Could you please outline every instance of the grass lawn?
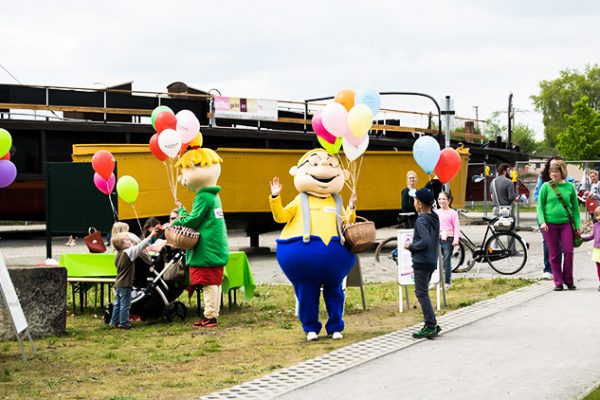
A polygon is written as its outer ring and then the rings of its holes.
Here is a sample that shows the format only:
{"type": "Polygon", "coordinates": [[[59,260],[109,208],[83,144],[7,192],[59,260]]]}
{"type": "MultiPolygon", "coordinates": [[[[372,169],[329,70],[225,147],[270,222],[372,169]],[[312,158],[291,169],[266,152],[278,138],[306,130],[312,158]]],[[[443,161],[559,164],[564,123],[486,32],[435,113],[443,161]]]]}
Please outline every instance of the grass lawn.
{"type": "MultiPolygon", "coordinates": [[[[258,287],[252,302],[229,309],[224,305],[217,328],[195,329],[190,326],[195,319],[195,304],[190,307],[191,318],[184,322],[138,322],[132,331],[106,329],[100,310],[90,310],[81,315],[67,317],[67,335],[34,340],[38,351],[32,360],[22,361],[16,341],[0,342],[0,399],[101,399],[106,400],[147,399],[189,399],[234,385],[358,341],[394,331],[421,321],[420,309],[411,309],[400,314],[398,310],[398,286],[394,283],[365,285],[368,310],[363,312],[358,288],[348,288],[346,306],[344,340],[336,341],[321,336],[319,341],[307,343],[294,313],[294,295],[290,285],[263,285],[258,287]]],[[[526,280],[497,278],[492,280],[456,279],[447,295],[449,306],[442,313],[470,305],[529,284],[526,280]]],[[[411,304],[417,302],[411,292],[411,304]]]]}
{"type": "Polygon", "coordinates": [[[600,386],[597,388],[582,400],[600,400],[600,386]]]}

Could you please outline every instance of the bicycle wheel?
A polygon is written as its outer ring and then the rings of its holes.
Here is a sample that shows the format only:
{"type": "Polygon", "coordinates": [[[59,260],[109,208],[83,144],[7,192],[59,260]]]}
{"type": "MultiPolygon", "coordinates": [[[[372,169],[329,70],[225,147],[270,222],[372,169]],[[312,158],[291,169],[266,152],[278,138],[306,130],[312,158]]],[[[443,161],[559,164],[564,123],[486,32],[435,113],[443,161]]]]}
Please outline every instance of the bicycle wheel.
{"type": "Polygon", "coordinates": [[[490,267],[500,274],[507,275],[515,274],[523,268],[527,260],[527,249],[520,236],[512,232],[497,232],[489,238],[485,245],[485,249],[486,253],[485,257],[490,267]]]}
{"type": "Polygon", "coordinates": [[[463,265],[465,258],[465,247],[461,240],[452,255],[451,264],[452,272],[461,273],[466,272],[472,268],[469,264],[463,265]]]}
{"type": "Polygon", "coordinates": [[[386,239],[380,243],[377,247],[375,251],[375,260],[380,263],[380,256],[383,249],[392,246],[397,249],[397,246],[393,243],[391,242],[397,242],[397,238],[398,237],[394,236],[386,239]]]}
{"type": "Polygon", "coordinates": [[[395,257],[392,251],[397,250],[396,241],[397,243],[397,237],[390,237],[381,242],[376,249],[375,254],[375,260],[380,264],[380,268],[385,271],[391,271],[397,273],[398,264],[397,261],[397,254],[395,257]]]}

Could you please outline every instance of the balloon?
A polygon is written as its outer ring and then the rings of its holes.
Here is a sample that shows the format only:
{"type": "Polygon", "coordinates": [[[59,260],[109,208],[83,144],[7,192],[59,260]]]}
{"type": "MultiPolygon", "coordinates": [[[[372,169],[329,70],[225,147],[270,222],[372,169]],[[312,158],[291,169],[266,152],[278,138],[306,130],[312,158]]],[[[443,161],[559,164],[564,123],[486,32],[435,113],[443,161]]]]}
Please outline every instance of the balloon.
{"type": "Polygon", "coordinates": [[[358,138],[357,137],[353,135],[353,134],[348,127],[347,129],[344,133],[343,138],[349,143],[355,147],[360,145],[368,136],[368,135],[358,138]]]}
{"type": "Polygon", "coordinates": [[[153,156],[159,160],[159,161],[163,161],[167,159],[168,157],[167,155],[162,152],[160,148],[158,142],[158,138],[159,136],[156,132],[151,138],[149,142],[149,147],[153,156]]]}
{"type": "Polygon", "coordinates": [[[348,114],[347,123],[350,130],[355,137],[360,138],[366,135],[371,128],[373,124],[373,116],[370,109],[367,105],[362,104],[358,104],[351,109],[348,114]]]}
{"type": "Polygon", "coordinates": [[[172,112],[166,111],[162,111],[157,114],[155,119],[155,123],[154,125],[156,132],[160,134],[162,132],[166,129],[175,129],[177,124],[177,120],[175,116],[172,112]]]}
{"type": "Polygon", "coordinates": [[[461,159],[459,153],[455,149],[451,148],[444,148],[440,153],[439,160],[436,165],[434,170],[440,181],[445,184],[450,181],[456,176],[459,171],[461,167],[461,159]]]}
{"type": "Polygon", "coordinates": [[[200,123],[194,113],[188,110],[182,110],[176,114],[176,130],[180,135],[183,143],[188,143],[196,136],[200,129],[200,123]]]}
{"type": "Polygon", "coordinates": [[[422,136],[416,140],[413,145],[413,156],[418,165],[428,174],[432,173],[439,159],[440,153],[440,147],[438,142],[431,136],[422,136]]]}
{"type": "Polygon", "coordinates": [[[351,162],[355,160],[361,156],[365,152],[367,148],[369,143],[369,139],[368,134],[360,145],[356,146],[350,144],[346,137],[343,138],[343,150],[346,157],[351,162]]]}
{"type": "Polygon", "coordinates": [[[94,176],[94,183],[97,188],[101,192],[106,195],[110,195],[110,194],[114,188],[115,184],[115,178],[114,174],[111,174],[108,180],[106,180],[97,173],[95,173],[94,176]]]}
{"type": "Polygon", "coordinates": [[[190,143],[182,143],[181,147],[178,153],[180,155],[182,155],[187,149],[190,143]]]}
{"type": "Polygon", "coordinates": [[[189,141],[189,146],[192,148],[201,148],[203,144],[203,136],[200,131],[198,133],[190,143],[189,141]]]}
{"type": "Polygon", "coordinates": [[[128,175],[125,175],[120,177],[116,185],[117,187],[117,192],[120,198],[127,203],[132,204],[137,200],[139,192],[139,186],[136,180],[132,177],[128,175]]]}
{"type": "Polygon", "coordinates": [[[340,104],[345,107],[345,108],[348,112],[354,106],[355,102],[355,93],[353,90],[349,89],[344,89],[339,92],[336,95],[334,99],[335,102],[340,104]]]}
{"type": "Polygon", "coordinates": [[[6,160],[10,161],[10,152],[7,152],[5,156],[1,157],[0,156],[0,160],[6,160]]]}
{"type": "Polygon", "coordinates": [[[335,102],[330,103],[323,109],[321,117],[323,126],[328,132],[337,137],[342,137],[347,127],[347,117],[348,113],[346,109],[342,105],[335,102]]]}
{"type": "Polygon", "coordinates": [[[7,130],[0,128],[0,157],[4,157],[9,151],[12,145],[12,138],[10,134],[7,130]]]}
{"type": "Polygon", "coordinates": [[[167,111],[171,113],[171,114],[175,114],[174,113],[171,108],[170,108],[166,106],[162,105],[157,107],[152,111],[151,118],[151,123],[154,129],[155,127],[155,121],[156,117],[159,113],[163,111],[167,111]]]}
{"type": "Polygon", "coordinates": [[[113,156],[109,151],[105,150],[98,150],[92,158],[92,166],[95,172],[99,174],[104,180],[108,180],[113,173],[115,166],[115,160],[113,156]]]}
{"type": "Polygon", "coordinates": [[[367,105],[370,109],[373,116],[376,116],[379,111],[381,103],[380,96],[378,92],[370,88],[361,88],[356,92],[355,99],[355,104],[363,104],[367,105]]]}
{"type": "Polygon", "coordinates": [[[160,150],[170,158],[176,157],[181,148],[182,142],[181,137],[175,130],[171,129],[166,129],[162,131],[158,137],[158,143],[160,150]]]}
{"type": "Polygon", "coordinates": [[[338,154],[340,149],[342,145],[342,138],[337,138],[335,142],[335,143],[332,144],[317,136],[317,138],[320,144],[329,154],[334,155],[338,154]]]}
{"type": "Polygon", "coordinates": [[[17,171],[16,167],[11,161],[5,160],[0,160],[0,188],[4,188],[12,184],[16,177],[17,171]]]}
{"type": "Polygon", "coordinates": [[[327,131],[324,127],[322,123],[322,117],[321,112],[319,112],[315,114],[314,113],[311,123],[313,129],[317,136],[320,137],[329,143],[334,144],[336,140],[336,137],[327,131]]]}

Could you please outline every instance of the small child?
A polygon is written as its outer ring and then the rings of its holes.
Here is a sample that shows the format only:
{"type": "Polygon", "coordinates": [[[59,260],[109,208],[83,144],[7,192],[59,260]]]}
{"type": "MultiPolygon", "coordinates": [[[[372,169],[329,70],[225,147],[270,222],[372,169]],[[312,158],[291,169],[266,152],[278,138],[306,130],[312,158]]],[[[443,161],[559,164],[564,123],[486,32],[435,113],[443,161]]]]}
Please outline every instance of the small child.
{"type": "Polygon", "coordinates": [[[452,200],[452,196],[443,190],[438,197],[438,209],[434,210],[438,216],[440,224],[440,240],[443,259],[444,271],[444,279],[445,289],[449,289],[451,285],[452,276],[451,259],[454,248],[459,245],[460,233],[460,225],[458,212],[450,208],[452,200]]]}
{"type": "Polygon", "coordinates": [[[438,215],[432,212],[432,206],[434,202],[434,196],[431,190],[423,188],[416,191],[416,196],[414,200],[416,210],[419,214],[415,223],[414,232],[412,243],[405,243],[403,247],[411,252],[414,274],[415,294],[421,306],[425,324],[423,328],[412,334],[413,338],[426,338],[431,339],[438,335],[441,329],[437,323],[434,311],[429,294],[429,284],[431,277],[437,266],[438,260],[440,227],[438,215]]]}
{"type": "MultiPolygon", "coordinates": [[[[594,211],[594,216],[596,221],[594,224],[592,234],[588,236],[582,236],[583,241],[590,241],[594,238],[594,246],[592,254],[592,259],[596,264],[598,277],[600,281],[600,207],[597,207],[594,211]]],[[[598,289],[600,292],[600,284],[598,289]]]]}
{"type": "Polygon", "coordinates": [[[135,265],[135,261],[142,253],[149,243],[151,238],[155,237],[159,233],[158,229],[154,229],[150,236],[133,246],[130,235],[126,232],[122,232],[115,234],[112,238],[112,245],[117,251],[115,259],[115,264],[117,268],[117,277],[114,285],[115,291],[115,299],[111,319],[109,326],[128,330],[132,328],[129,317],[131,302],[135,265]]]}

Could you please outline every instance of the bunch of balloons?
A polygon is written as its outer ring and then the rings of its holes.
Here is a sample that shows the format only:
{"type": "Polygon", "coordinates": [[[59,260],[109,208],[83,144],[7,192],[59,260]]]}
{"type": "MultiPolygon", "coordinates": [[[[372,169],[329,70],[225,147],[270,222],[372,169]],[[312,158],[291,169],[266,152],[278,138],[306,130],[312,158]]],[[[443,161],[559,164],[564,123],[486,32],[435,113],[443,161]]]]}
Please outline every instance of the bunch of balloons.
{"type": "Polygon", "coordinates": [[[432,136],[422,136],[413,143],[413,156],[418,165],[428,174],[435,173],[440,181],[445,184],[453,179],[458,173],[461,167],[461,159],[459,154],[454,148],[446,148],[441,150],[438,142],[432,136]]]}
{"type": "Polygon", "coordinates": [[[99,191],[106,195],[110,195],[110,194],[114,188],[116,181],[114,173],[115,163],[114,157],[108,150],[98,150],[92,158],[92,166],[95,172],[93,179],[96,187],[99,191]]]}
{"type": "Polygon", "coordinates": [[[168,106],[159,106],[152,111],[151,118],[151,123],[156,132],[151,138],[149,142],[150,149],[155,158],[164,162],[167,158],[172,159],[183,153],[189,144],[198,134],[200,130],[200,123],[196,116],[190,110],[182,110],[175,114],[168,106]]]}
{"type": "Polygon", "coordinates": [[[202,145],[202,137],[200,133],[200,123],[196,116],[190,110],[182,110],[175,114],[168,106],[159,106],[152,111],[151,118],[151,122],[156,132],[151,138],[149,142],[150,151],[159,161],[163,162],[167,172],[167,178],[170,189],[174,199],[177,200],[177,190],[176,171],[174,165],[174,160],[180,156],[186,149],[193,140],[196,146],[199,140],[202,145]]]}
{"type": "Polygon", "coordinates": [[[8,186],[13,183],[16,177],[17,171],[16,167],[12,161],[10,161],[10,154],[9,152],[12,145],[12,138],[10,134],[7,130],[0,128],[0,188],[4,188],[8,186]]]}
{"type": "Polygon", "coordinates": [[[341,147],[350,163],[360,157],[367,150],[369,139],[368,133],[372,126],[374,116],[378,113],[380,106],[380,97],[378,92],[369,88],[363,88],[356,92],[349,89],[344,89],[337,93],[333,102],[328,104],[322,111],[313,115],[312,126],[322,147],[332,155],[338,154],[341,147]]]}

